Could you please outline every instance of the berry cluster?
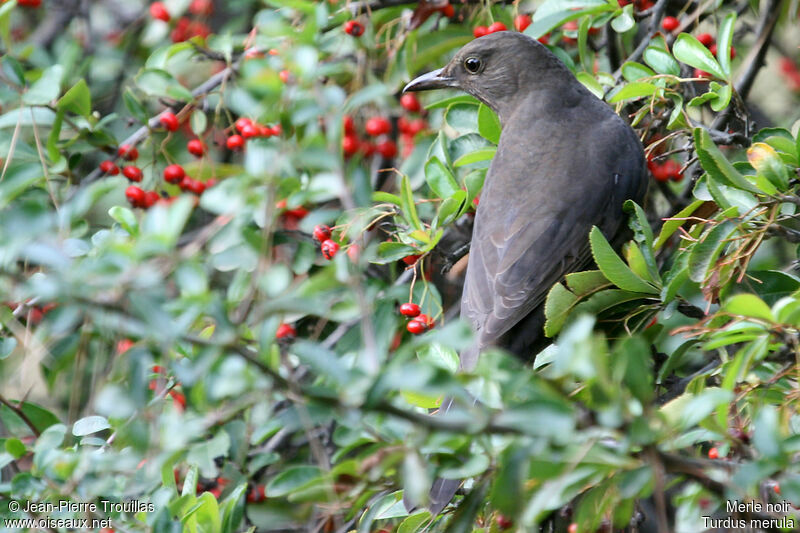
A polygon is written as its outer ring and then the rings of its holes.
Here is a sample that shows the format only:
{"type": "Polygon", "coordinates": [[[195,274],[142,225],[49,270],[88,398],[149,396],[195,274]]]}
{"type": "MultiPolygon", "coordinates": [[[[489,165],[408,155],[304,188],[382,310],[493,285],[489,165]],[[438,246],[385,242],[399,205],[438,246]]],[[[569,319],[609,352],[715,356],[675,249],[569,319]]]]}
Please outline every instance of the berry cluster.
{"type": "Polygon", "coordinates": [[[420,305],[410,302],[399,305],[399,312],[404,316],[412,319],[407,323],[406,330],[413,334],[418,335],[434,327],[434,321],[430,316],[421,313],[420,305]]]}
{"type": "MultiPolygon", "coordinates": [[[[176,43],[185,41],[194,37],[206,38],[211,32],[210,27],[200,19],[207,17],[213,13],[214,6],[212,0],[194,0],[189,4],[188,11],[196,18],[191,18],[182,16],[176,20],[169,38],[176,43]]],[[[149,11],[152,18],[167,23],[172,23],[172,16],[163,2],[158,1],[150,4],[149,11]]]]}
{"type": "Polygon", "coordinates": [[[501,31],[507,31],[507,26],[503,23],[498,21],[493,23],[488,26],[476,26],[473,30],[473,36],[476,38],[482,37],[489,34],[501,31]]]}
{"type": "Polygon", "coordinates": [[[282,128],[280,124],[270,126],[259,124],[248,118],[242,117],[235,122],[235,127],[239,134],[234,134],[228,137],[226,141],[226,145],[229,150],[236,151],[242,149],[245,145],[245,140],[256,137],[268,138],[274,136],[279,136],[282,132],[282,128]]]}

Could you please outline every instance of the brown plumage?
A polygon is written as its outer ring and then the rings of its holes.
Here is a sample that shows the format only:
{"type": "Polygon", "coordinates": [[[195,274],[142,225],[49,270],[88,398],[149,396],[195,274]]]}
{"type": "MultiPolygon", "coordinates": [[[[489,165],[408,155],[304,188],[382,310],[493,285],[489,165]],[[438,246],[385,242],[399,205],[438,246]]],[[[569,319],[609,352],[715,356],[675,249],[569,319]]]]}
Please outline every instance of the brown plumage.
{"type": "MultiPolygon", "coordinates": [[[[557,57],[537,41],[516,32],[502,31],[479,38],[464,46],[445,67],[417,78],[406,85],[406,91],[456,87],[474,96],[497,112],[503,127],[498,149],[488,171],[476,214],[461,305],[461,316],[470,321],[476,333],[476,344],[461,354],[461,369],[472,370],[482,349],[490,345],[502,346],[528,359],[543,345],[544,302],[549,289],[567,274],[592,265],[588,237],[591,227],[596,224],[611,242],[619,244],[626,231],[626,220],[621,207],[627,198],[641,203],[646,189],[646,174],[642,145],[634,132],[610,107],[586,89],[557,57]]],[[[429,507],[435,515],[449,502],[460,483],[456,480],[436,480],[431,491],[429,507]]]]}
{"type": "Polygon", "coordinates": [[[475,219],[460,315],[471,322],[478,338],[474,348],[461,354],[462,369],[473,369],[480,350],[489,345],[500,345],[528,359],[542,338],[543,306],[548,290],[566,274],[587,267],[591,261],[587,235],[594,224],[613,242],[627,228],[621,205],[628,198],[641,202],[647,184],[642,146],[632,129],[606,104],[589,92],[546,47],[526,36],[513,32],[497,32],[466,44],[444,68],[422,76],[407,84],[406,91],[451,87],[466,91],[496,111],[503,126],[497,152],[488,171],[475,219]]]}

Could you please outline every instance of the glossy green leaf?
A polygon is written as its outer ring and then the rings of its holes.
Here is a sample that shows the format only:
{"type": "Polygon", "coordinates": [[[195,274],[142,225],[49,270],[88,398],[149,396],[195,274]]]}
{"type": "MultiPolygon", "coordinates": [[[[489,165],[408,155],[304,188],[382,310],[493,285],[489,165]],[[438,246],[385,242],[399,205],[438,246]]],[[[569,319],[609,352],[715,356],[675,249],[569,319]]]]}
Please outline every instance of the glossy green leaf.
{"type": "Polygon", "coordinates": [[[660,88],[650,83],[644,82],[632,82],[624,86],[613,94],[608,100],[609,103],[613,103],[640,98],[646,96],[650,96],[658,92],[660,88]]]}
{"type": "Polygon", "coordinates": [[[80,115],[87,118],[91,113],[91,95],[89,87],[84,79],[81,79],[67,91],[59,100],[57,105],[58,109],[63,110],[80,115]]]}
{"type": "Polygon", "coordinates": [[[681,33],[676,39],[673,45],[673,54],[677,60],[693,67],[710,73],[720,79],[728,79],[728,77],[710,51],[692,35],[685,33],[681,33]]]}
{"type": "Polygon", "coordinates": [[[478,111],[478,130],[481,136],[495,144],[499,143],[501,131],[501,127],[499,119],[492,109],[484,104],[480,104],[478,111]]]}
{"type": "Polygon", "coordinates": [[[725,16],[719,26],[717,37],[717,47],[718,51],[717,56],[722,72],[727,80],[731,78],[731,65],[730,52],[733,39],[735,23],[737,16],[736,12],[731,11],[725,16]]]}
{"type": "Polygon", "coordinates": [[[436,157],[432,157],[425,165],[425,176],[427,184],[436,195],[440,198],[449,198],[461,190],[458,184],[449,169],[436,157]]]}
{"type": "Polygon", "coordinates": [[[622,260],[616,253],[601,232],[597,227],[593,227],[590,233],[590,241],[592,252],[595,262],[608,280],[615,284],[619,288],[629,291],[653,294],[658,292],[655,288],[643,280],[632,271],[622,260]]]}
{"type": "Polygon", "coordinates": [[[643,56],[644,62],[660,74],[668,74],[674,76],[680,76],[680,66],[668,51],[659,46],[651,45],[645,49],[643,56]]]}

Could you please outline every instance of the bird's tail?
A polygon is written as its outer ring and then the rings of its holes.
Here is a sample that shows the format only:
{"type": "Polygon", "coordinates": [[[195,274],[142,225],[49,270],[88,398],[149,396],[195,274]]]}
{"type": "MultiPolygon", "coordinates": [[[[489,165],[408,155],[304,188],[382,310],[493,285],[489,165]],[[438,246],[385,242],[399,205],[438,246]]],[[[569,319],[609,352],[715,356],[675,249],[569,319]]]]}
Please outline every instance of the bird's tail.
{"type": "MultiPolygon", "coordinates": [[[[437,516],[452,499],[461,484],[462,481],[457,479],[448,479],[436,478],[433,483],[429,495],[428,508],[432,516],[437,516]]],[[[480,348],[479,344],[475,344],[460,354],[460,371],[471,371],[475,369],[480,348]]],[[[453,403],[453,398],[444,398],[440,407],[434,415],[440,416],[448,412],[453,403]]],[[[404,492],[403,502],[407,511],[411,512],[416,507],[407,497],[404,492]]]]}

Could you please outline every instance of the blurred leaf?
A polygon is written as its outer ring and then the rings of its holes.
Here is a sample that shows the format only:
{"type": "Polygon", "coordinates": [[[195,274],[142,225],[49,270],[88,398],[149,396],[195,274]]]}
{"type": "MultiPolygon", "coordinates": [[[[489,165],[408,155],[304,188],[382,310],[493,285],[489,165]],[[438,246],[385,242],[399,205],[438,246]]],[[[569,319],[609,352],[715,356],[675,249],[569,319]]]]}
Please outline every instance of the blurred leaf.
{"type": "Polygon", "coordinates": [[[650,96],[658,92],[661,89],[650,83],[642,82],[632,82],[634,83],[629,83],[614,93],[608,100],[609,103],[614,103],[643,97],[644,96],[650,96]]]}
{"type": "Polygon", "coordinates": [[[107,419],[101,416],[88,416],[77,421],[73,424],[72,433],[75,436],[83,436],[88,435],[102,431],[111,427],[107,419]]]}
{"type": "Polygon", "coordinates": [[[40,78],[35,82],[31,86],[23,95],[23,102],[28,105],[46,105],[56,99],[60,93],[60,86],[64,71],[62,65],[53,65],[43,71],[40,78]]]}
{"type": "Polygon", "coordinates": [[[719,26],[717,37],[717,48],[718,50],[717,57],[723,74],[726,79],[730,79],[731,75],[730,60],[730,53],[734,32],[735,23],[737,16],[736,12],[729,12],[723,19],[719,26]]]}
{"type": "Polygon", "coordinates": [[[90,90],[84,79],[81,79],[66,92],[59,100],[57,105],[58,109],[68,111],[82,116],[87,118],[91,113],[91,95],[90,90]]]}
{"type": "Polygon", "coordinates": [[[501,127],[499,119],[492,109],[484,104],[480,104],[478,111],[478,131],[482,137],[495,144],[499,143],[501,131],[501,127]]]}

